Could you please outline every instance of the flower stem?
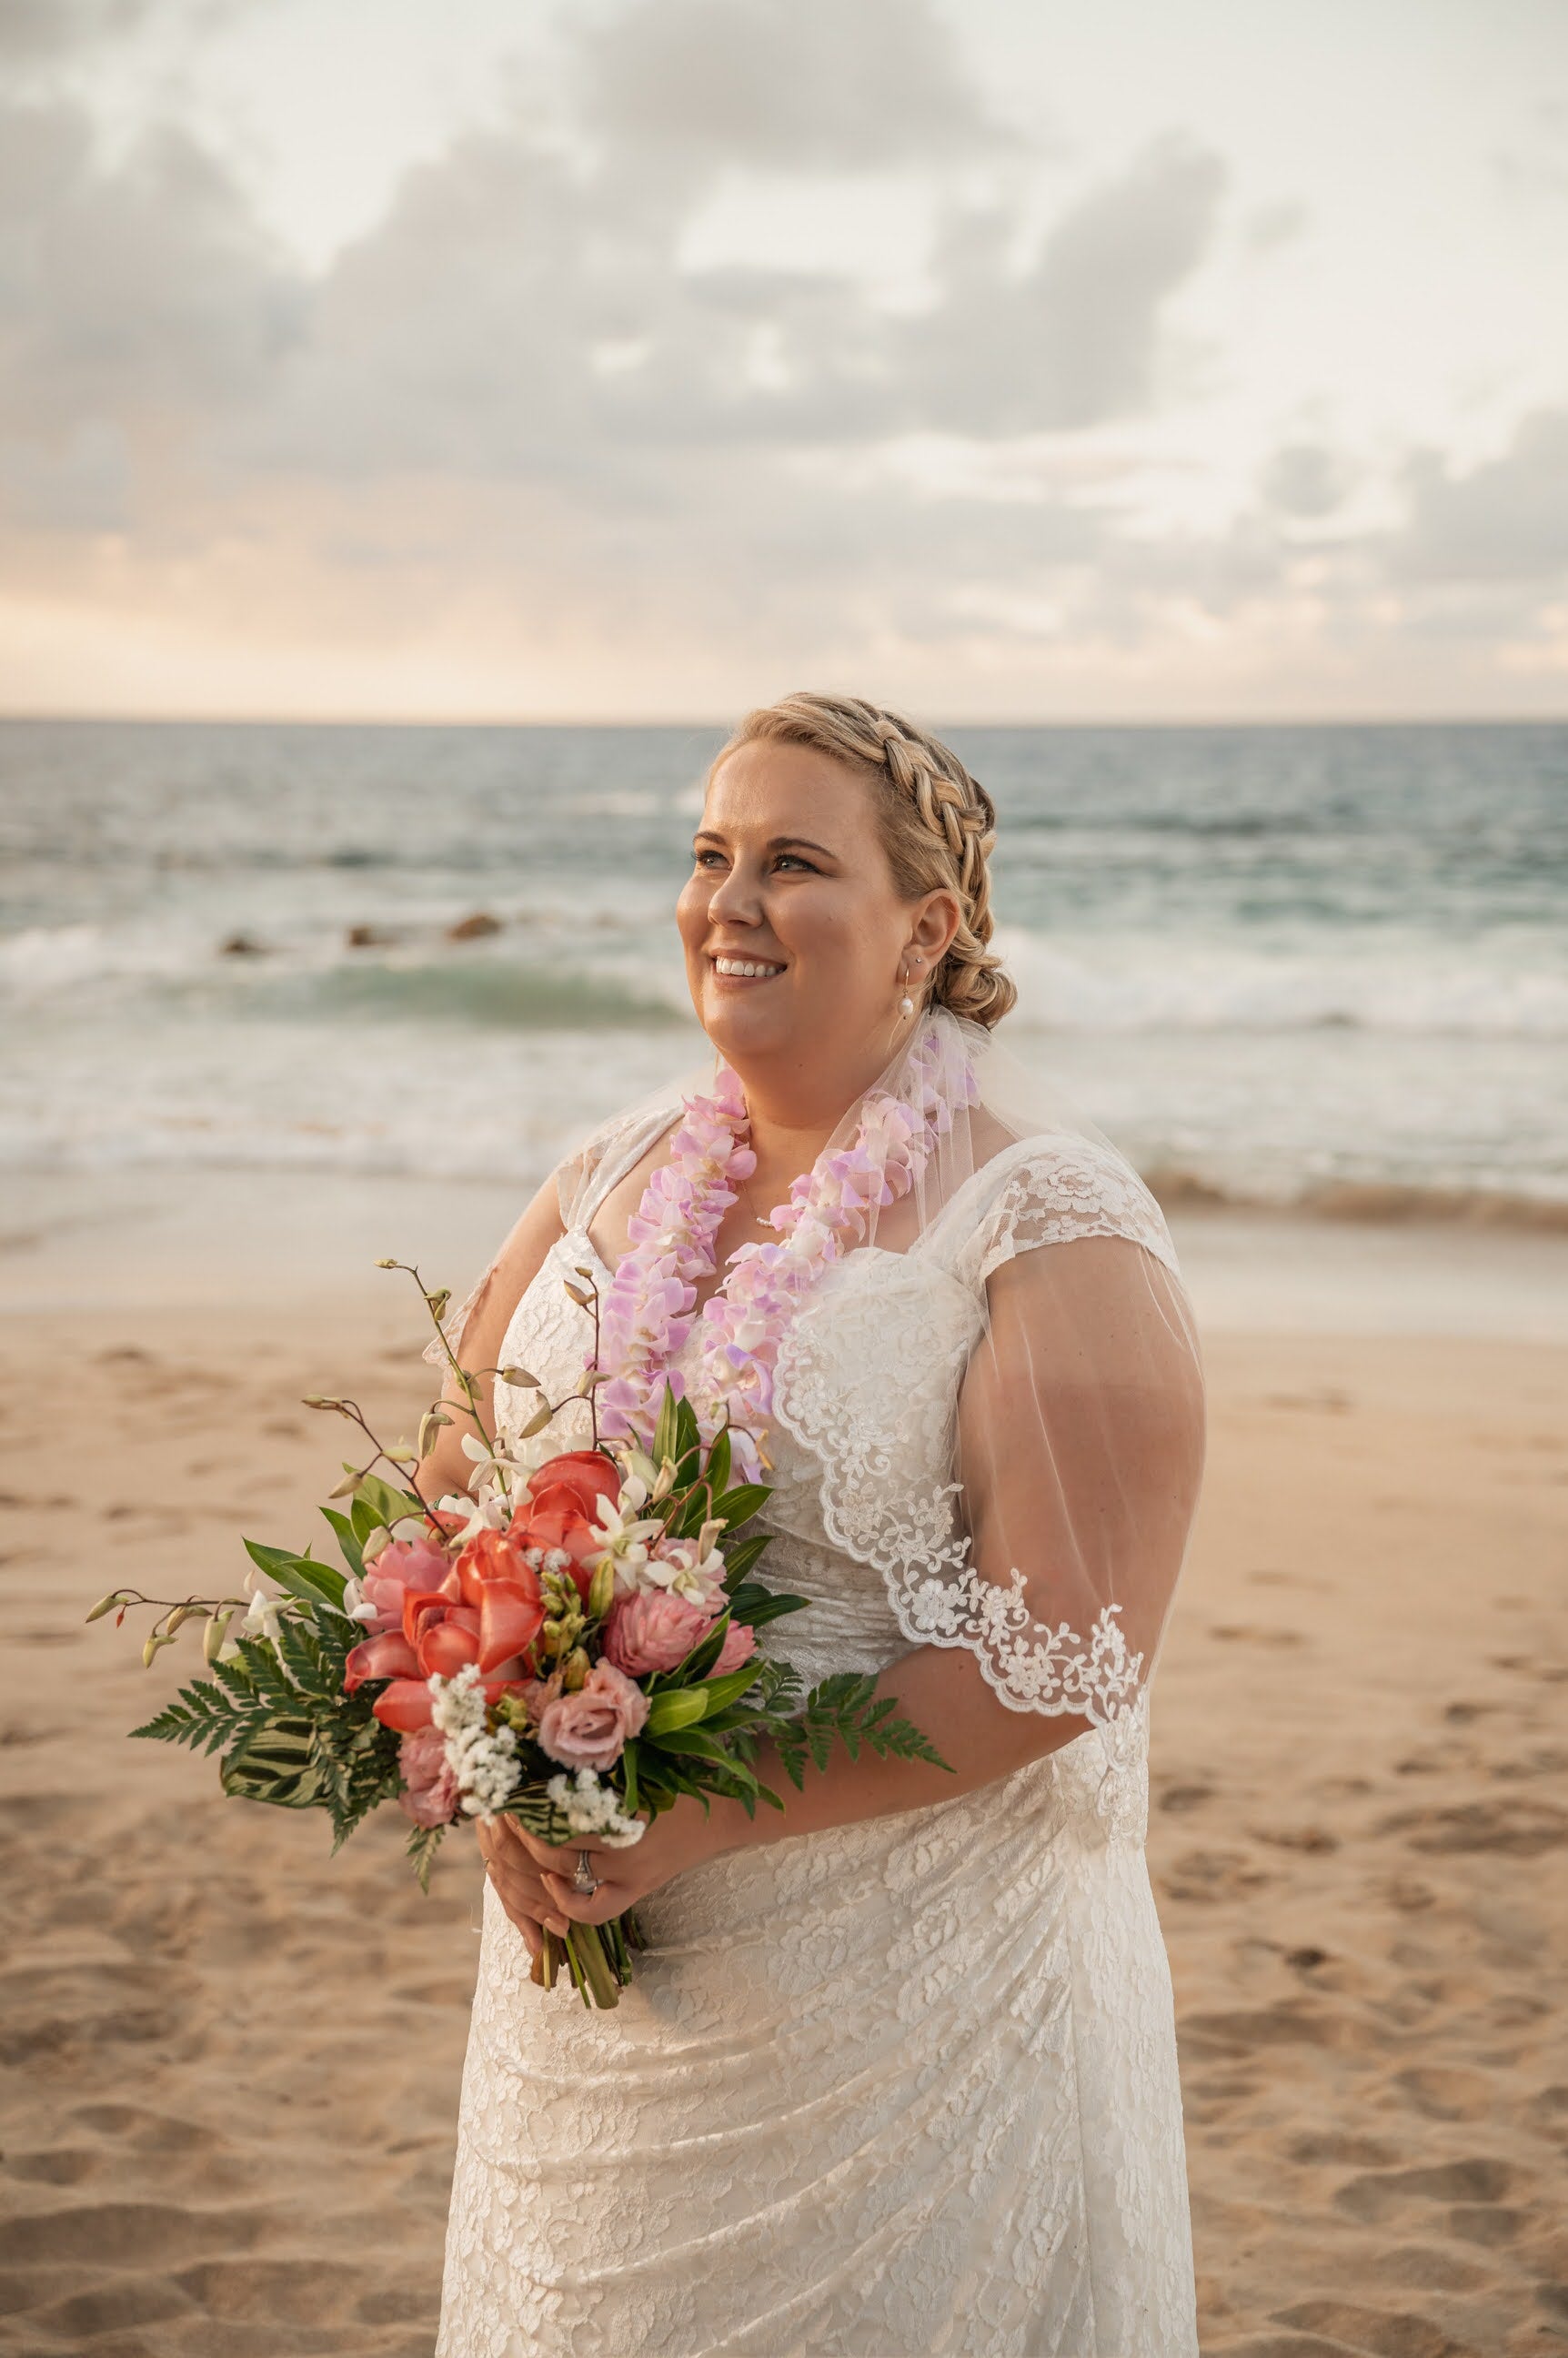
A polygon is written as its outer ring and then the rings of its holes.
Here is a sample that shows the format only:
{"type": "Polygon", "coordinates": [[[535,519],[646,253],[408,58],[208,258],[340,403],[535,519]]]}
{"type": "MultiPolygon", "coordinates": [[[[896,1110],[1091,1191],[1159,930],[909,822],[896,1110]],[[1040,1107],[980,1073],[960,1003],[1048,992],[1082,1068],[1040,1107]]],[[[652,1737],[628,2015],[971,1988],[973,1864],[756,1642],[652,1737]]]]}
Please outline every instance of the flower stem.
{"type": "Polygon", "coordinates": [[[602,2009],[612,2007],[619,2002],[619,1987],[609,1963],[600,1929],[590,1924],[578,1924],[569,1929],[567,1938],[568,1953],[572,1956],[594,2005],[602,2009]]]}

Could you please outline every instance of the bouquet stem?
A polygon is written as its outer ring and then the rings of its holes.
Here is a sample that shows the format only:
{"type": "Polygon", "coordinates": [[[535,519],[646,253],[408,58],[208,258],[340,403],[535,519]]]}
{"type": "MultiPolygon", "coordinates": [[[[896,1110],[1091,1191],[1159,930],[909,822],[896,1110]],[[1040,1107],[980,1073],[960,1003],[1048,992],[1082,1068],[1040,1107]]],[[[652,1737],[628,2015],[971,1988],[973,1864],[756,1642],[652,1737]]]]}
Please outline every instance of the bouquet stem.
{"type": "Polygon", "coordinates": [[[564,1939],[546,1931],[541,1950],[532,1963],[531,1980],[546,1990],[552,1989],[564,1963],[584,2005],[604,2010],[618,2005],[620,1992],[632,1979],[631,1953],[620,1919],[600,1927],[584,1924],[573,1925],[564,1939]]]}

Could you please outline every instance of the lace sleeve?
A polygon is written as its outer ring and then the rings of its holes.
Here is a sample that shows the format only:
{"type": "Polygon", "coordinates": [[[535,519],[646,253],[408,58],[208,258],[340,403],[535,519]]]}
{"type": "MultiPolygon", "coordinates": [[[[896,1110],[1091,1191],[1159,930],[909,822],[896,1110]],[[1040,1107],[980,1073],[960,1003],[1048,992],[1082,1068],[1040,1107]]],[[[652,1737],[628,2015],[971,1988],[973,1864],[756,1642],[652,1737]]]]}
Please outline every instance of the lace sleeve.
{"type": "Polygon", "coordinates": [[[965,1251],[965,1273],[972,1284],[982,1285],[1000,1266],[1022,1251],[1078,1238],[1120,1236],[1144,1246],[1173,1274],[1180,1274],[1175,1249],[1157,1199],[1129,1162],[1113,1150],[1086,1138],[1025,1141],[998,1159],[1006,1167],[965,1251]]]}
{"type": "Polygon", "coordinates": [[[1115,1150],[1088,1140],[1034,1140],[1009,1152],[953,1266],[979,1297],[982,1324],[958,1388],[953,1463],[962,1524],[952,1543],[904,1566],[894,1605],[910,1637],[973,1650],[989,1682],[1009,1707],[1110,1724],[1138,1703],[1152,1673],[1188,1542],[1205,1456],[1205,1398],[1199,1339],[1166,1226],[1152,1194],[1115,1150]]]}

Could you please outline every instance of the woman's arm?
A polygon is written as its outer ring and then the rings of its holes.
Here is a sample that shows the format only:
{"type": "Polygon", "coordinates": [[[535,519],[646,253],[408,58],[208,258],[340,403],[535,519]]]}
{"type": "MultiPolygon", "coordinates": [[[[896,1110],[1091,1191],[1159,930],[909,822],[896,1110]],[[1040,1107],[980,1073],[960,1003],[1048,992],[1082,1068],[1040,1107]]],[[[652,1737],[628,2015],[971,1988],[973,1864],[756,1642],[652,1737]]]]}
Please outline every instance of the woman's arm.
{"type": "MultiPolygon", "coordinates": [[[[562,1914],[600,1921],[702,1857],[940,1801],[990,1782],[1082,1736],[1091,1721],[1065,1706],[1103,1677],[1115,1702],[1129,1702],[1152,1660],[1186,1544],[1203,1467],[1205,1428],[1202,1374],[1173,1280],[1137,1242],[1096,1236],[1025,1251],[1001,1265],[988,1281],[988,1328],[967,1369],[958,1404],[957,1460],[971,1543],[960,1601],[970,1628],[985,1628],[984,1594],[1022,1574],[1022,1596],[1038,1628],[1033,1639],[1009,1633],[1014,1651],[991,1660],[1015,1702],[1002,1702],[968,1644],[921,1647],[886,1667],[876,1684],[930,1739],[951,1767],[835,1750],[825,1771],[807,1770],[803,1793],[785,1781],[769,1746],[759,1750],[758,1773],[787,1800],[784,1814],[763,1808],[750,1821],[739,1803],[682,1801],[630,1850],[595,1853],[596,1871],[609,1879],[590,1901],[570,1892],[557,1875],[545,1877],[562,1914]],[[1097,1621],[1108,1658],[1094,1657],[1097,1621]]],[[[535,1845],[535,1865],[549,1868],[553,1854],[535,1845]]]]}

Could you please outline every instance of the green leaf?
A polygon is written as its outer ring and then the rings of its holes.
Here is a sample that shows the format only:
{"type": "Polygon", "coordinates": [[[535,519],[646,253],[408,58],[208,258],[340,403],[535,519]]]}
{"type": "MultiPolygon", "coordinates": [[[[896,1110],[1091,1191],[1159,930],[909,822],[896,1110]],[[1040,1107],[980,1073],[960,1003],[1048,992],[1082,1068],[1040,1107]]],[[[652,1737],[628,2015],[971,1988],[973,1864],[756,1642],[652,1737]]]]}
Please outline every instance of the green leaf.
{"type": "Polygon", "coordinates": [[[690,1726],[706,1715],[706,1697],[699,1688],[673,1688],[655,1695],[651,1702],[648,1716],[642,1732],[643,1740],[657,1739],[668,1732],[690,1726]]]}
{"type": "Polygon", "coordinates": [[[414,1864],[416,1877],[422,1891],[428,1894],[430,1874],[436,1854],[448,1829],[444,1824],[432,1827],[415,1827],[411,1833],[406,1845],[406,1854],[414,1864]]]}
{"type": "Polygon", "coordinates": [[[712,1496],[716,1498],[720,1495],[729,1478],[731,1458],[731,1446],[728,1427],[722,1427],[713,1442],[705,1471],[705,1477],[712,1496]]]}
{"type": "Polygon", "coordinates": [[[731,1704],[737,1701],[757,1683],[758,1669],[754,1659],[731,1672],[707,1678],[702,1682],[702,1691],[708,1700],[703,1718],[708,1722],[731,1704]]]}
{"type": "Polygon", "coordinates": [[[771,1542],[771,1535],[764,1532],[754,1534],[729,1549],[721,1549],[726,1560],[725,1585],[731,1588],[737,1585],[752,1568],[771,1542]]]}
{"type": "Polygon", "coordinates": [[[676,1458],[678,1453],[676,1411],[676,1403],[673,1389],[667,1381],[654,1433],[653,1455],[655,1465],[676,1458]]]}
{"type": "Polygon", "coordinates": [[[360,1541],[348,1517],[329,1507],[322,1507],[320,1511],[332,1528],[351,1574],[356,1578],[363,1578],[364,1567],[360,1541]]]}
{"type": "Polygon", "coordinates": [[[524,1791],[511,1796],[499,1814],[514,1817],[539,1839],[557,1846],[567,1844],[571,1840],[571,1826],[567,1815],[544,1793],[524,1791]]]}
{"type": "Polygon", "coordinates": [[[632,1739],[625,1743],[622,1757],[624,1788],[623,1806],[627,1814],[635,1814],[638,1807],[638,1751],[636,1739],[632,1739]]]}
{"type": "Polygon", "coordinates": [[[268,1574],[279,1587],[301,1601],[313,1606],[323,1602],[341,1609],[346,1583],[345,1575],[314,1559],[246,1540],[243,1542],[253,1562],[268,1574]]]}
{"type": "Polygon", "coordinates": [[[723,1521],[728,1531],[738,1529],[755,1515],[773,1494],[770,1486],[753,1483],[739,1485],[717,1499],[713,1511],[716,1517],[723,1521]]]}
{"type": "Polygon", "coordinates": [[[222,1764],[220,1777],[224,1792],[233,1796],[288,1808],[310,1807],[319,1799],[320,1775],[315,1760],[315,1727],[308,1718],[276,1720],[242,1743],[222,1764]]]}
{"type": "Polygon", "coordinates": [[[689,1401],[682,1399],[676,1405],[676,1455],[678,1460],[694,1452],[700,1457],[701,1440],[697,1416],[689,1401]]]}
{"type": "Polygon", "coordinates": [[[758,1584],[746,1583],[730,1594],[730,1611],[732,1619],[757,1628],[780,1617],[806,1608],[810,1600],[782,1592],[772,1591],[758,1584]]]}
{"type": "Polygon", "coordinates": [[[388,1527],[413,1515],[422,1515],[423,1511],[419,1500],[409,1492],[399,1490],[378,1475],[372,1473],[364,1476],[359,1487],[355,1500],[356,1507],[362,1502],[373,1511],[376,1523],[388,1527]]]}

